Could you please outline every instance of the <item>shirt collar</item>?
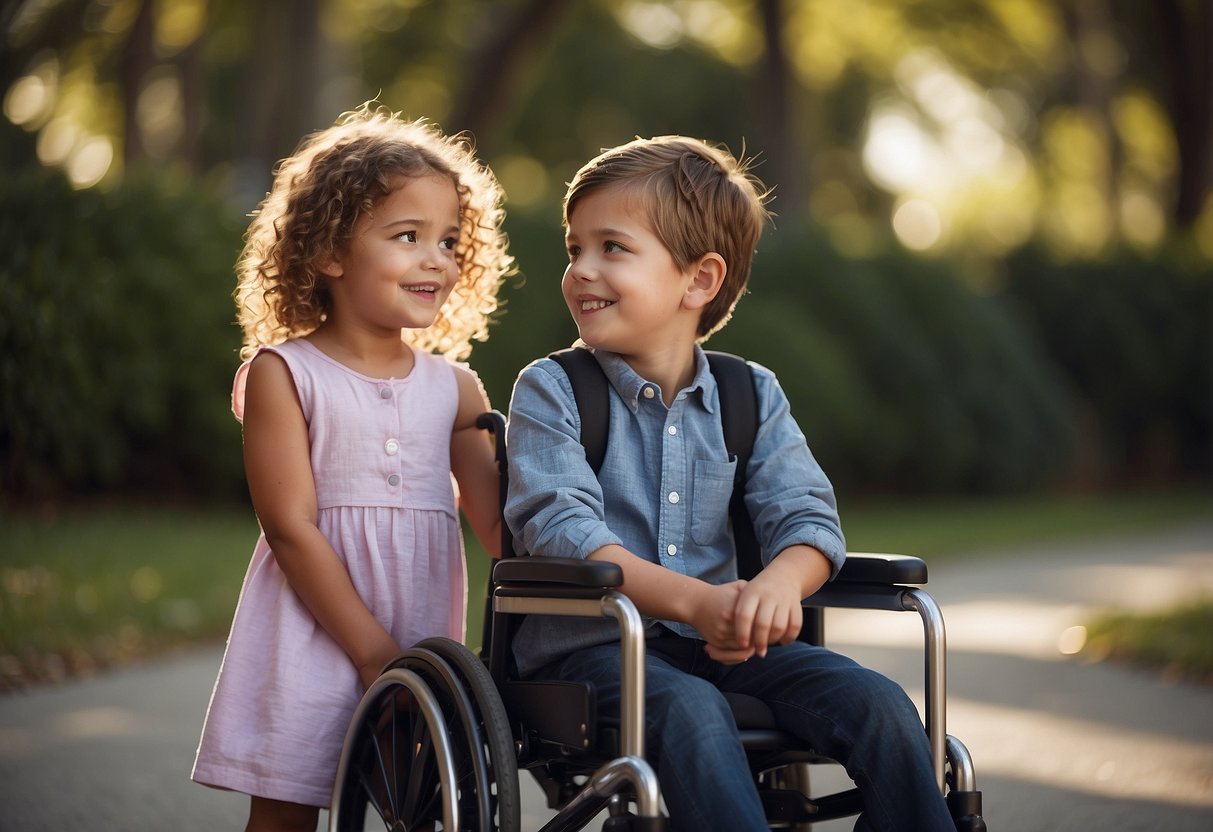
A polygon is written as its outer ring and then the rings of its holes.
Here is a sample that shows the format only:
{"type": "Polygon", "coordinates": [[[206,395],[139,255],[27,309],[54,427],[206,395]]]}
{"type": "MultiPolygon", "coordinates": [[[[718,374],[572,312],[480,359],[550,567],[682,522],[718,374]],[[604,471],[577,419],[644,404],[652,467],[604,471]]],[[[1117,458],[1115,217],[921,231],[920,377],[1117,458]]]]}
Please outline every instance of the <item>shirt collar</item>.
{"type": "MultiPolygon", "coordinates": [[[[609,381],[633,413],[638,411],[640,398],[645,387],[653,384],[637,374],[620,355],[609,351],[591,348],[603,371],[609,381]]],[[[696,344],[694,348],[696,372],[691,384],[686,390],[689,395],[698,392],[703,407],[710,413],[715,413],[717,408],[716,381],[710,370],[706,355],[702,347],[696,344]]]]}

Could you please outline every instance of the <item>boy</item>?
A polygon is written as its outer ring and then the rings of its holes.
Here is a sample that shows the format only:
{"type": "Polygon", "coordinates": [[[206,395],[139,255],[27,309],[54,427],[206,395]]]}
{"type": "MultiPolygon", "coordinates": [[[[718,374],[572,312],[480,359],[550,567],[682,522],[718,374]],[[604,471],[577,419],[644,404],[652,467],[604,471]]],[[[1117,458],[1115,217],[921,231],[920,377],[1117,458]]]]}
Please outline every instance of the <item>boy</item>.
{"type": "MultiPolygon", "coordinates": [[[[675,136],[635,141],[604,152],[577,172],[565,196],[564,217],[569,264],[561,281],[564,298],[580,332],[609,381],[609,439],[604,461],[596,477],[580,443],[580,419],[568,377],[551,358],[525,367],[515,385],[509,417],[510,484],[505,516],[522,549],[532,554],[608,560],[623,567],[625,593],[646,619],[646,741],[675,830],[768,830],[723,691],[743,692],[767,701],[783,728],[844,764],[863,793],[865,810],[856,828],[924,830],[953,829],[932,771],[928,744],[916,710],[897,684],[827,650],[796,641],[801,623],[801,601],[837,573],[846,555],[832,488],[811,454],[773,374],[753,364],[760,424],[745,475],[746,503],[768,562],[751,582],[738,581],[727,521],[735,461],[724,448],[717,388],[699,343],[723,326],[747,284],[753,252],[768,216],[761,186],[733,156],[698,141],[675,136]]],[[[513,646],[522,675],[589,682],[597,689],[599,713],[619,712],[619,633],[613,621],[531,616],[522,624],[513,646]]]]}

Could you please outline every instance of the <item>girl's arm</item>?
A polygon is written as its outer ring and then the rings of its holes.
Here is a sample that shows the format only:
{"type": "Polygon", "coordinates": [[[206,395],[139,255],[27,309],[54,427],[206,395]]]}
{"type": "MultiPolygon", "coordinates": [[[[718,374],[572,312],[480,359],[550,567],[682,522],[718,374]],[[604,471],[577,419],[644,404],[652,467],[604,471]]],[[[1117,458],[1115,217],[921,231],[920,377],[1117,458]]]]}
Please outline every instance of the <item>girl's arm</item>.
{"type": "Polygon", "coordinates": [[[461,508],[477,538],[492,557],[501,557],[501,512],[498,471],[495,460],[494,438],[488,432],[476,427],[476,418],[491,408],[477,374],[457,365],[455,370],[459,391],[459,403],[451,439],[450,454],[452,472],[459,486],[461,508]]]}
{"type": "Polygon", "coordinates": [[[307,428],[288,367],[279,356],[265,352],[253,360],[248,372],[243,426],[246,475],[255,511],[278,565],[293,590],[313,616],[346,653],[357,669],[364,688],[378,676],[382,667],[400,652],[391,635],[380,625],[358,595],[341,560],[317,526],[317,504],[307,428]]]}

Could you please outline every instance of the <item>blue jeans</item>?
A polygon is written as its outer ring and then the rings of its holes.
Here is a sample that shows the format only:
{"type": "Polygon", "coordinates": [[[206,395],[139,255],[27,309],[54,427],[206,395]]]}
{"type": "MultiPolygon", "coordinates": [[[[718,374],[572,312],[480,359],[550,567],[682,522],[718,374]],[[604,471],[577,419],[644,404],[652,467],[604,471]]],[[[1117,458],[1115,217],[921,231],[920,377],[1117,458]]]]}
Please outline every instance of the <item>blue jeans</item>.
{"type": "MultiPolygon", "coordinates": [[[[915,706],[896,683],[832,651],[800,642],[769,648],[766,658],[753,658],[739,665],[723,665],[708,658],[702,642],[671,633],[648,640],[646,652],[646,750],[657,774],[673,830],[769,830],[724,691],[752,695],[768,703],[782,729],[803,739],[814,750],[840,762],[861,791],[864,807],[855,829],[942,832],[955,829],[935,781],[927,738],[915,706]]],[[[591,683],[596,690],[599,715],[618,719],[620,699],[619,644],[613,643],[581,650],[542,670],[541,677],[591,683]]]]}

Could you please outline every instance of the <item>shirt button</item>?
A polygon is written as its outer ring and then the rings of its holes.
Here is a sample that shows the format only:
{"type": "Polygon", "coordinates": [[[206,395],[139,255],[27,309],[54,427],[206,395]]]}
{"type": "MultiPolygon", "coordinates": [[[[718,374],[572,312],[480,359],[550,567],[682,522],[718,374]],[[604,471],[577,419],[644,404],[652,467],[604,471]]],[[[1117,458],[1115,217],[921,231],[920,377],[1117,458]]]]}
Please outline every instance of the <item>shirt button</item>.
{"type": "Polygon", "coordinates": [[[400,482],[400,476],[396,474],[391,474],[387,479],[388,484],[393,487],[398,486],[400,482]]]}
{"type": "Polygon", "coordinates": [[[386,441],[385,444],[385,450],[388,455],[394,455],[398,453],[399,449],[399,444],[397,440],[393,438],[386,441]]]}
{"type": "Polygon", "coordinates": [[[647,399],[651,399],[655,397],[655,392],[653,388],[649,386],[643,387],[643,396],[647,399]]]}
{"type": "Polygon", "coordinates": [[[671,425],[667,428],[667,432],[672,436],[677,435],[678,431],[676,426],[671,425]]]}
{"type": "Polygon", "coordinates": [[[389,399],[392,397],[392,393],[391,389],[387,387],[380,388],[380,397],[383,399],[389,399]]]}
{"type": "Polygon", "coordinates": [[[668,498],[669,502],[674,504],[678,503],[680,498],[678,493],[675,491],[669,492],[668,498]]]}
{"type": "Polygon", "coordinates": [[[670,543],[667,547],[667,554],[671,556],[675,555],[677,552],[677,547],[670,543]]]}

